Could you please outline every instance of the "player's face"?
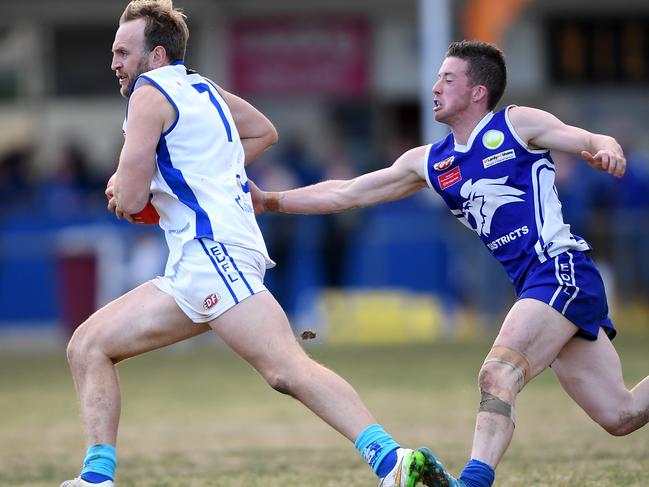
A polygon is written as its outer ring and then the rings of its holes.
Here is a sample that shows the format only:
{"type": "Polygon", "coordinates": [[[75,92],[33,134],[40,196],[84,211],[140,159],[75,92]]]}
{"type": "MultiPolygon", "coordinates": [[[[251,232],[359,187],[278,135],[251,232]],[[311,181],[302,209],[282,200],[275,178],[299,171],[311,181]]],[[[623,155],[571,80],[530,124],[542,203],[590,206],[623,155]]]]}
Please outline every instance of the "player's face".
{"type": "Polygon", "coordinates": [[[112,59],[111,68],[115,73],[119,81],[121,95],[126,98],[129,94],[133,83],[137,78],[142,73],[150,70],[149,63],[149,52],[145,52],[144,29],[146,23],[144,19],[136,19],[121,24],[116,33],[114,42],[112,48],[112,59]]]}
{"type": "Polygon", "coordinates": [[[468,108],[471,104],[472,90],[469,79],[467,75],[468,65],[468,61],[455,57],[447,57],[442,64],[439,70],[437,80],[433,86],[434,108],[433,106],[435,120],[444,123],[449,123],[458,115],[468,108]]]}

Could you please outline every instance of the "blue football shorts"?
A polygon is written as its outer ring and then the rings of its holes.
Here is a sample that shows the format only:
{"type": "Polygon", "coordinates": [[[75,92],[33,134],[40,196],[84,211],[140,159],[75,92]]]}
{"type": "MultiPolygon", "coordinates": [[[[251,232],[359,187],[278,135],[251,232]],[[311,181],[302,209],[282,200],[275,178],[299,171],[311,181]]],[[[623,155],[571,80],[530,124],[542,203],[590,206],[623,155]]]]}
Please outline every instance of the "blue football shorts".
{"type": "Polygon", "coordinates": [[[191,240],[183,246],[180,258],[166,271],[165,276],[155,278],[152,282],[162,291],[172,296],[183,312],[195,323],[204,323],[214,319],[243,300],[266,289],[263,281],[266,269],[265,258],[260,252],[233,245],[221,243],[205,238],[191,240]]]}
{"type": "Polygon", "coordinates": [[[584,253],[580,251],[566,251],[530,269],[517,295],[517,299],[530,298],[544,302],[551,306],[579,328],[576,335],[589,340],[596,340],[601,326],[610,339],[614,338],[616,331],[615,327],[608,315],[608,305],[603,281],[599,272],[592,260],[584,253]]]}

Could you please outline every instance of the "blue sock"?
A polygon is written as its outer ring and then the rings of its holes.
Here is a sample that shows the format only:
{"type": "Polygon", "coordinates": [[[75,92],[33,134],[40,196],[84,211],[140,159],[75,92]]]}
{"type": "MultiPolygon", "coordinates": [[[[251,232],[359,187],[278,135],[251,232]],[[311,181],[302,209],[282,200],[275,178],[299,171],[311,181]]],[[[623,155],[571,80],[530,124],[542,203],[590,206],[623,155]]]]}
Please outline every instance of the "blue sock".
{"type": "Polygon", "coordinates": [[[92,483],[99,483],[108,480],[113,480],[116,464],[116,450],[111,444],[97,444],[89,447],[83,464],[83,468],[81,472],[81,478],[86,481],[92,483]]]}
{"type": "Polygon", "coordinates": [[[459,479],[463,480],[468,487],[491,487],[495,479],[495,471],[491,466],[481,461],[472,458],[467,464],[461,474],[459,479]]]}
{"type": "Polygon", "coordinates": [[[396,464],[397,459],[396,450],[400,447],[387,432],[378,424],[372,424],[360,433],[355,442],[355,446],[375,473],[381,478],[388,474],[396,464]]]}
{"type": "Polygon", "coordinates": [[[380,478],[387,476],[397,463],[397,447],[391,450],[380,462],[376,471],[377,476],[380,478]]]}
{"type": "Polygon", "coordinates": [[[91,483],[96,484],[103,482],[107,480],[113,480],[113,479],[109,477],[104,475],[91,472],[88,472],[88,473],[81,475],[81,478],[87,482],[91,483]]]}

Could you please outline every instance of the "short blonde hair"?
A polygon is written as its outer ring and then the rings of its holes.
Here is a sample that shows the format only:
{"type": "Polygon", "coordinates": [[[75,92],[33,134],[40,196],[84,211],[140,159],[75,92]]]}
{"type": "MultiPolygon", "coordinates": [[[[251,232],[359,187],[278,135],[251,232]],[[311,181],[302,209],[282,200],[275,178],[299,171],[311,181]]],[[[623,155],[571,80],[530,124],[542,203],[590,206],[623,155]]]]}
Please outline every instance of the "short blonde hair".
{"type": "Polygon", "coordinates": [[[146,23],[144,33],[146,50],[151,51],[157,46],[164,47],[170,62],[184,59],[186,47],[189,36],[189,32],[186,22],[186,15],[179,9],[174,9],[172,0],[132,0],[127,6],[120,18],[119,24],[141,18],[145,19],[146,23]]]}

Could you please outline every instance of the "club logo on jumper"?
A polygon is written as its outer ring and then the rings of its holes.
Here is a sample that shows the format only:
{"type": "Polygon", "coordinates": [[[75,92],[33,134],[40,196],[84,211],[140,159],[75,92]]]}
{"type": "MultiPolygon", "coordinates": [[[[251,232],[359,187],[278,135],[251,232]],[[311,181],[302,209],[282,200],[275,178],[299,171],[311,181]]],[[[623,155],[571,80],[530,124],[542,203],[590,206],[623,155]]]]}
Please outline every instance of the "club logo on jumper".
{"type": "Polygon", "coordinates": [[[453,169],[442,174],[438,176],[438,182],[442,191],[462,180],[462,177],[459,165],[453,169]]]}
{"type": "Polygon", "coordinates": [[[433,169],[437,171],[442,171],[448,168],[452,164],[454,160],[454,156],[453,155],[439,162],[438,162],[433,165],[433,169]]]}
{"type": "Polygon", "coordinates": [[[515,150],[511,149],[488,157],[482,160],[485,169],[505,161],[515,158],[515,150]]]}
{"type": "Polygon", "coordinates": [[[483,136],[482,141],[484,146],[489,149],[494,150],[501,146],[504,141],[504,135],[502,131],[496,130],[488,130],[483,136]]]}
{"type": "Polygon", "coordinates": [[[208,310],[215,306],[220,300],[221,299],[219,295],[215,293],[213,293],[208,296],[204,299],[203,306],[205,310],[208,310]]]}
{"type": "Polygon", "coordinates": [[[483,236],[488,237],[491,232],[491,225],[493,217],[497,209],[505,204],[525,201],[517,196],[523,195],[523,191],[517,189],[506,185],[508,176],[497,179],[482,179],[478,180],[474,183],[472,179],[466,181],[460,190],[460,194],[465,200],[461,207],[462,214],[479,236],[483,236]]]}

